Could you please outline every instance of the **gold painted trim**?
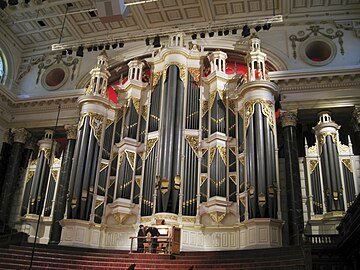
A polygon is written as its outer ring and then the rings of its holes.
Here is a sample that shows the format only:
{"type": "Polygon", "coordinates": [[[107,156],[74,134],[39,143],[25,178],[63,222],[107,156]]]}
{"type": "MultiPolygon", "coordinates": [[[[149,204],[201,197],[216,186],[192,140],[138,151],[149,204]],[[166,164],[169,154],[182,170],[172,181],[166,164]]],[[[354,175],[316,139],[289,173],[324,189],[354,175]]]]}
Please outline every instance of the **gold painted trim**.
{"type": "Polygon", "coordinates": [[[331,136],[332,140],[332,141],[336,146],[337,142],[337,134],[334,132],[325,132],[327,133],[323,133],[319,135],[319,140],[318,138],[319,143],[319,147],[322,151],[322,147],[325,143],[326,139],[327,136],[331,136]]]}
{"type": "Polygon", "coordinates": [[[135,167],[135,159],[136,153],[132,151],[126,150],[125,149],[126,156],[129,163],[133,171],[134,171],[135,167]]]}
{"type": "Polygon", "coordinates": [[[221,214],[218,212],[213,212],[209,214],[211,215],[210,216],[213,220],[214,221],[217,223],[219,223],[223,220],[226,215],[226,213],[221,213],[221,214]]]}
{"type": "Polygon", "coordinates": [[[26,183],[28,183],[33,177],[35,172],[33,171],[28,171],[28,173],[26,177],[26,183]]]}
{"type": "Polygon", "coordinates": [[[274,113],[274,106],[272,102],[268,100],[262,99],[258,98],[260,99],[249,100],[251,101],[246,102],[244,107],[245,109],[244,115],[245,117],[245,124],[246,130],[250,124],[250,120],[254,113],[255,109],[255,104],[259,103],[261,106],[262,112],[264,116],[266,116],[268,122],[274,134],[275,134],[274,113]]]}
{"type": "Polygon", "coordinates": [[[319,162],[317,161],[319,160],[310,160],[309,164],[310,162],[310,173],[311,175],[317,166],[319,162]]]}
{"type": "Polygon", "coordinates": [[[166,76],[167,70],[171,65],[175,65],[179,68],[180,74],[180,78],[183,82],[185,85],[186,79],[186,74],[187,74],[186,70],[186,66],[183,64],[176,62],[171,62],[166,64],[163,70],[163,81],[167,80],[166,79],[166,76]]]}
{"type": "Polygon", "coordinates": [[[199,85],[200,79],[200,68],[190,68],[192,67],[188,68],[189,73],[190,73],[194,80],[197,84],[198,85],[199,85]]]}
{"type": "Polygon", "coordinates": [[[146,151],[145,160],[147,159],[150,153],[156,144],[158,140],[158,138],[151,138],[153,139],[148,139],[146,145],[146,151]]]}
{"type": "Polygon", "coordinates": [[[200,186],[201,186],[206,182],[207,178],[207,176],[202,175],[200,178],[200,186]]]}
{"type": "Polygon", "coordinates": [[[59,175],[59,170],[51,170],[51,173],[53,177],[55,182],[57,181],[58,173],[59,175]]]}
{"type": "Polygon", "coordinates": [[[158,83],[160,79],[163,72],[161,71],[154,73],[153,76],[152,85],[152,89],[154,89],[158,83]]]}
{"type": "Polygon", "coordinates": [[[353,173],[353,171],[351,159],[342,159],[342,162],[345,167],[349,169],[348,170],[352,173],[353,173]]]}
{"type": "Polygon", "coordinates": [[[109,164],[104,162],[101,162],[100,167],[99,173],[100,172],[102,171],[109,166],[109,164]]]}
{"type": "Polygon", "coordinates": [[[199,156],[199,140],[198,136],[194,136],[186,135],[185,138],[188,143],[196,155],[198,158],[199,156]]]}

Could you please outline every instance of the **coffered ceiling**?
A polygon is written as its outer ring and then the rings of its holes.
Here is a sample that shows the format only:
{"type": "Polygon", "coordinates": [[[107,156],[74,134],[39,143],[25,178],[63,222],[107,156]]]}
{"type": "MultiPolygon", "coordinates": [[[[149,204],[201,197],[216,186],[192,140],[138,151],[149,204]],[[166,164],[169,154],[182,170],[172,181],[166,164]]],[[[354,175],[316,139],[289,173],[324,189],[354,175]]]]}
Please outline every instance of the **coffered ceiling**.
{"type": "MultiPolygon", "coordinates": [[[[128,6],[129,13],[123,20],[107,23],[102,23],[99,18],[95,0],[49,0],[45,1],[39,0],[31,0],[29,4],[25,4],[23,0],[19,0],[19,4],[15,6],[9,6],[0,11],[0,25],[7,34],[13,37],[14,42],[24,53],[39,50],[50,49],[52,44],[71,42],[93,42],[105,40],[126,40],[145,37],[177,30],[182,30],[189,33],[198,29],[218,29],[227,25],[242,27],[246,21],[253,21],[259,18],[271,17],[273,13],[284,16],[284,23],[296,23],[296,19],[315,18],[325,18],[330,16],[349,17],[359,15],[360,5],[360,0],[160,0],[156,2],[128,6]],[[93,11],[96,16],[92,16],[89,11],[93,11]]],[[[135,0],[125,0],[126,3],[135,0]]]]}

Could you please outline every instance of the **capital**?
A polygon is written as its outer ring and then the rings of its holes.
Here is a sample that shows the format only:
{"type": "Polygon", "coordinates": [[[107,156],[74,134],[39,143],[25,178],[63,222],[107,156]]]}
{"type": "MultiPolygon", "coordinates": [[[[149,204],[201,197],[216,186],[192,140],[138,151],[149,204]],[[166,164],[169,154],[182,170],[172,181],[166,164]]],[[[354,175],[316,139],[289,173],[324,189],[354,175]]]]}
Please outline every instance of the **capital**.
{"type": "Polygon", "coordinates": [[[64,128],[66,132],[67,138],[68,140],[72,139],[76,140],[77,136],[77,132],[78,126],[76,125],[65,125],[64,128]]]}
{"type": "Polygon", "coordinates": [[[25,144],[26,140],[32,135],[25,129],[23,128],[12,128],[11,131],[12,135],[13,133],[14,142],[16,142],[20,143],[25,144]]]}
{"type": "Polygon", "coordinates": [[[280,113],[281,119],[281,123],[283,128],[289,126],[293,126],[295,127],[297,123],[297,111],[295,110],[293,111],[281,111],[280,113]]]}
{"type": "Polygon", "coordinates": [[[3,143],[11,144],[12,142],[11,130],[10,129],[6,129],[4,132],[3,139],[3,143]]]}

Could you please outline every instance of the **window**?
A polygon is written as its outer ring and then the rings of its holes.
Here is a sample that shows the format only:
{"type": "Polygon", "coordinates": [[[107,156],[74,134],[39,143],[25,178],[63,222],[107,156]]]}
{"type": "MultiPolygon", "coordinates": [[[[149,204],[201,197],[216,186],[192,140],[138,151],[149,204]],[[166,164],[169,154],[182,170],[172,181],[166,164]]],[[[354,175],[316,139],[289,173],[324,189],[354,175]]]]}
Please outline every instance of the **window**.
{"type": "Polygon", "coordinates": [[[318,37],[312,37],[308,39],[301,45],[300,50],[300,54],[304,61],[313,66],[323,66],[328,64],[335,58],[336,54],[336,46],[333,41],[327,38],[316,36],[318,37]]]}
{"type": "Polygon", "coordinates": [[[5,71],[5,64],[2,53],[0,50],[0,83],[3,83],[5,71]]]}

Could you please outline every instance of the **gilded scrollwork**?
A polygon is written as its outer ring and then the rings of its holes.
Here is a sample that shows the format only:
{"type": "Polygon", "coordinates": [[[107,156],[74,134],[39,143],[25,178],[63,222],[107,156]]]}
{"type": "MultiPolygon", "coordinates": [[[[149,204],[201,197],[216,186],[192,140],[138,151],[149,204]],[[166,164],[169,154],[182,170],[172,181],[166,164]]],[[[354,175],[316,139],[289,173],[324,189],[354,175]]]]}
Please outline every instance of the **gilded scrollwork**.
{"type": "Polygon", "coordinates": [[[209,161],[211,165],[212,164],[216,151],[216,146],[212,147],[210,149],[209,161]]]}
{"type": "Polygon", "coordinates": [[[33,177],[35,172],[33,171],[28,171],[27,175],[26,176],[26,183],[28,183],[33,177]]]}
{"type": "Polygon", "coordinates": [[[194,136],[186,135],[185,138],[196,155],[199,157],[199,140],[198,136],[194,136]]]}
{"type": "Polygon", "coordinates": [[[159,79],[160,80],[162,73],[162,71],[160,71],[153,74],[152,88],[156,88],[155,87],[158,83],[159,79]]]}
{"type": "Polygon", "coordinates": [[[126,156],[129,163],[133,171],[135,168],[135,161],[136,153],[132,151],[126,150],[125,149],[126,156]]]}
{"type": "Polygon", "coordinates": [[[83,114],[82,113],[78,128],[80,130],[82,127],[84,123],[86,117],[89,117],[90,119],[89,124],[90,122],[90,126],[93,130],[95,138],[96,138],[98,143],[100,144],[102,131],[104,116],[100,114],[92,112],[88,112],[83,114]]]}
{"type": "Polygon", "coordinates": [[[312,154],[316,154],[318,150],[317,149],[317,144],[316,144],[313,146],[308,148],[308,153],[310,154],[314,153],[312,154]]]}
{"type": "Polygon", "coordinates": [[[154,147],[158,140],[158,138],[151,138],[153,139],[148,139],[147,141],[146,148],[146,152],[145,159],[147,159],[150,153],[154,147]]]}
{"type": "Polygon", "coordinates": [[[205,99],[202,103],[202,117],[208,112],[209,108],[209,102],[206,100],[205,99]]]}
{"type": "Polygon", "coordinates": [[[345,153],[349,153],[350,151],[350,147],[346,145],[340,144],[339,147],[340,152],[345,153]]]}
{"type": "Polygon", "coordinates": [[[207,178],[207,176],[205,175],[201,175],[200,180],[200,186],[201,186],[206,182],[207,178]]]}
{"type": "Polygon", "coordinates": [[[217,148],[223,161],[226,166],[227,164],[227,154],[226,147],[221,146],[217,146],[217,148]]]}
{"type": "Polygon", "coordinates": [[[317,166],[319,162],[317,161],[319,160],[310,160],[310,165],[309,163],[310,167],[310,173],[311,175],[317,166]]]}
{"type": "Polygon", "coordinates": [[[322,149],[322,147],[326,142],[326,138],[327,136],[331,136],[332,140],[332,141],[336,146],[337,142],[337,134],[334,132],[328,132],[320,134],[318,139],[319,143],[319,148],[322,149]]]}
{"type": "Polygon", "coordinates": [[[187,70],[185,65],[182,64],[177,62],[171,62],[167,64],[166,64],[163,70],[163,79],[165,82],[166,78],[166,74],[168,67],[172,65],[176,65],[179,69],[180,73],[180,78],[183,82],[184,84],[186,81],[186,74],[187,74],[186,70],[187,70]]]}
{"type": "Polygon", "coordinates": [[[274,132],[275,127],[274,120],[274,106],[272,102],[268,100],[262,99],[255,99],[249,101],[245,103],[245,111],[244,115],[245,119],[244,118],[246,128],[248,128],[252,116],[253,116],[255,109],[255,104],[260,103],[263,115],[267,118],[269,124],[273,132],[274,132]]]}
{"type": "Polygon", "coordinates": [[[226,213],[213,212],[209,214],[211,215],[210,216],[213,220],[214,221],[217,223],[219,223],[223,220],[226,215],[226,213]]]}
{"type": "Polygon", "coordinates": [[[350,172],[353,172],[352,164],[351,159],[342,159],[342,162],[345,167],[347,167],[350,172]]]}
{"type": "Polygon", "coordinates": [[[142,113],[140,111],[140,99],[133,97],[131,97],[131,99],[133,103],[135,109],[138,114],[142,113]]]}
{"type": "Polygon", "coordinates": [[[144,119],[146,121],[147,120],[148,112],[148,105],[143,105],[141,113],[141,115],[144,119]]]}
{"type": "Polygon", "coordinates": [[[51,174],[55,182],[56,182],[58,178],[59,170],[51,170],[51,174]]]}
{"type": "Polygon", "coordinates": [[[193,78],[196,83],[199,84],[200,80],[200,69],[198,68],[188,68],[189,72],[193,78]]]}

